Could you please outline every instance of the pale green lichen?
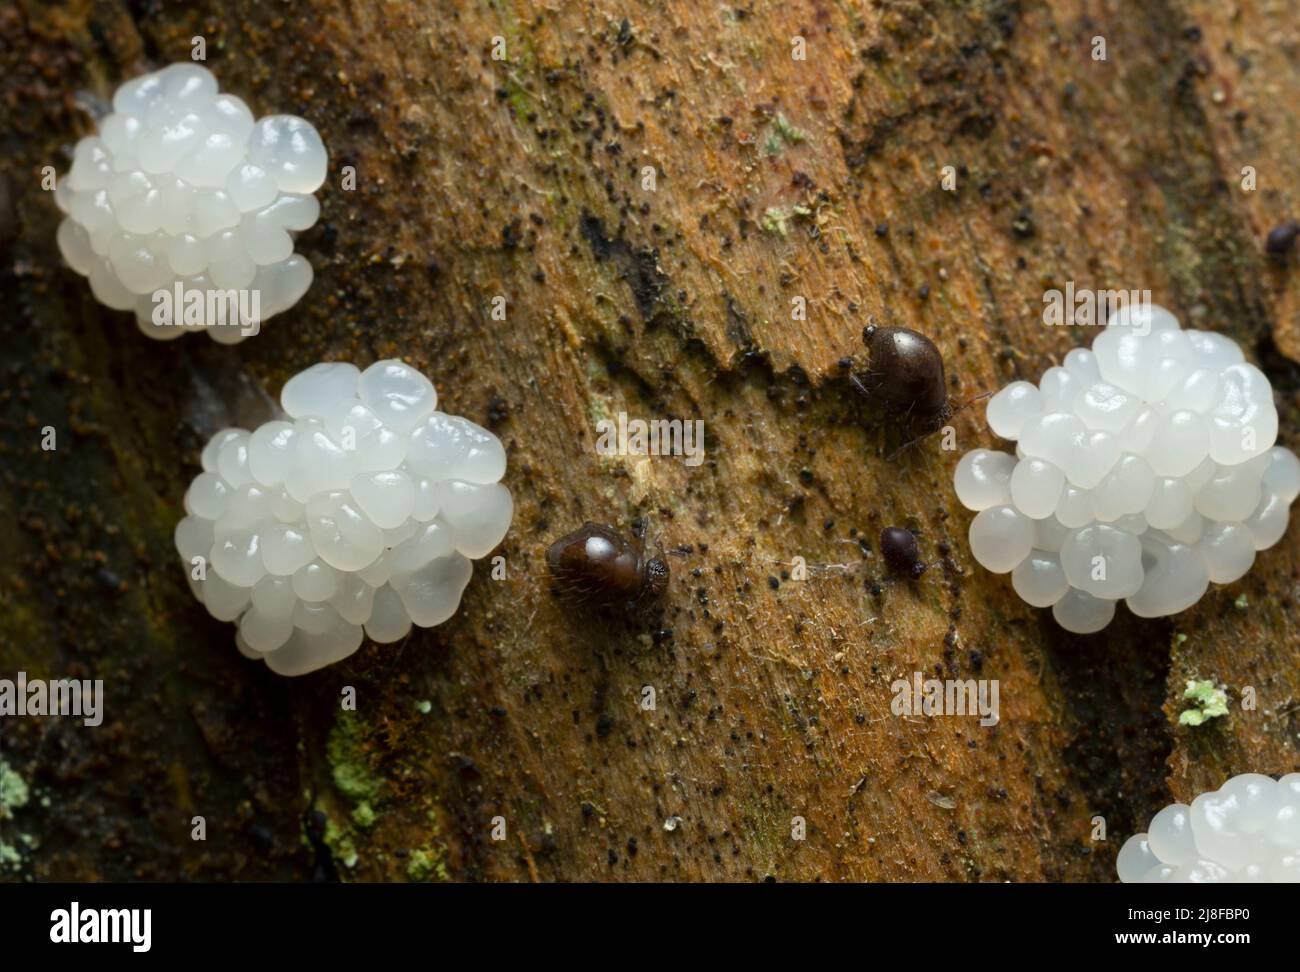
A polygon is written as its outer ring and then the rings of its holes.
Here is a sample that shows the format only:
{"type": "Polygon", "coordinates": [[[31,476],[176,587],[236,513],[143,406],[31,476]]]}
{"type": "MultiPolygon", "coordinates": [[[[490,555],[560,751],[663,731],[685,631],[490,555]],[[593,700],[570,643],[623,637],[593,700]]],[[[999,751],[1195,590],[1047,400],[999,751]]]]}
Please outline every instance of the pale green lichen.
{"type": "Polygon", "coordinates": [[[0,820],[11,819],[14,811],[26,805],[30,798],[30,792],[26,783],[18,773],[11,768],[0,758],[0,820]]]}
{"type": "MultiPolygon", "coordinates": [[[[25,780],[2,759],[0,759],[0,821],[11,820],[15,811],[27,805],[30,799],[30,790],[25,780]]],[[[0,871],[18,871],[22,865],[22,854],[18,847],[0,839],[0,871]]],[[[35,845],[34,838],[26,834],[20,834],[19,839],[29,848],[35,845]]]]}
{"type": "Polygon", "coordinates": [[[378,795],[383,781],[372,775],[362,737],[360,719],[352,712],[342,712],[329,734],[326,750],[331,770],[331,777],[338,791],[355,802],[372,801],[378,795]]]}
{"type": "Polygon", "coordinates": [[[431,830],[429,837],[422,845],[411,850],[407,862],[407,875],[413,882],[446,882],[451,879],[447,866],[447,849],[441,838],[441,832],[437,812],[431,807],[426,811],[431,830]]]}
{"type": "Polygon", "coordinates": [[[408,861],[407,874],[411,880],[419,882],[446,882],[449,878],[442,852],[435,850],[420,848],[411,853],[408,861]]]}
{"type": "Polygon", "coordinates": [[[1192,702],[1193,706],[1186,709],[1179,716],[1179,725],[1198,726],[1210,719],[1228,715],[1227,692],[1209,680],[1189,680],[1183,695],[1184,700],[1192,702]]]}
{"type": "Polygon", "coordinates": [[[362,801],[356,805],[352,812],[351,816],[354,823],[358,826],[364,828],[369,828],[375,823],[377,816],[370,804],[366,801],[362,801]]]}
{"type": "Polygon", "coordinates": [[[770,207],[766,209],[760,221],[761,227],[765,232],[783,237],[787,237],[789,223],[793,220],[811,215],[812,210],[805,206],[796,204],[788,209],[777,207],[770,207]]]}
{"type": "Polygon", "coordinates": [[[429,714],[432,709],[432,703],[428,700],[421,700],[416,703],[415,707],[418,712],[422,714],[429,714]]]}
{"type": "Polygon", "coordinates": [[[22,864],[22,858],[20,852],[14,847],[0,840],[0,871],[16,871],[20,869],[22,864]]]}
{"type": "Polygon", "coordinates": [[[359,855],[352,841],[349,831],[337,826],[331,818],[327,822],[324,837],[324,842],[330,849],[332,857],[339,863],[349,869],[355,868],[359,860],[359,855]]]}
{"type": "Polygon", "coordinates": [[[769,155],[780,155],[787,144],[796,144],[806,141],[807,137],[806,133],[792,125],[783,114],[778,114],[773,121],[771,130],[766,141],[766,150],[769,155]]]}
{"type": "Polygon", "coordinates": [[[326,744],[326,755],[334,788],[352,805],[350,812],[336,806],[334,812],[328,811],[329,800],[325,801],[328,819],[324,840],[335,860],[347,869],[356,868],[360,856],[357,848],[356,831],[373,827],[378,818],[377,806],[385,781],[373,773],[371,756],[365,740],[362,718],[353,711],[341,711],[329,734],[326,744]]]}

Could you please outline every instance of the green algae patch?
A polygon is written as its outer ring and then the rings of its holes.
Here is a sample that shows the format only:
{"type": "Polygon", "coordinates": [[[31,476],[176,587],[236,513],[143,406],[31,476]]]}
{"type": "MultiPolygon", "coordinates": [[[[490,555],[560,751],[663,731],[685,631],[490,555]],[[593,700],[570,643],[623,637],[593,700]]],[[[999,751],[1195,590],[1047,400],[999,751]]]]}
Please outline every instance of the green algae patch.
{"type": "Polygon", "coordinates": [[[760,221],[760,225],[765,232],[785,238],[789,232],[789,224],[795,220],[809,216],[813,213],[809,207],[801,205],[795,205],[789,208],[771,207],[766,209],[760,221]]]}
{"type": "Polygon", "coordinates": [[[780,155],[788,145],[801,143],[807,141],[807,134],[791,124],[783,113],[779,113],[774,119],[766,140],[765,147],[768,154],[774,156],[780,155]]]}
{"type": "Polygon", "coordinates": [[[363,735],[360,718],[353,712],[341,712],[327,739],[326,752],[333,784],[340,793],[356,803],[373,801],[378,796],[384,781],[373,774],[363,735]]]}
{"type": "Polygon", "coordinates": [[[353,823],[362,828],[369,828],[376,822],[377,815],[370,804],[365,801],[361,801],[353,810],[351,815],[353,823]]]}
{"type": "Polygon", "coordinates": [[[1182,699],[1192,702],[1192,706],[1180,713],[1179,725],[1197,726],[1201,725],[1210,719],[1228,715],[1226,690],[1218,687],[1210,680],[1192,680],[1188,679],[1182,699]]]}
{"type": "MultiPolygon", "coordinates": [[[[12,770],[4,760],[0,758],[0,821],[13,820],[14,812],[28,804],[31,794],[27,783],[16,771],[12,770]]],[[[0,872],[15,872],[21,869],[23,862],[22,851],[16,846],[0,838],[0,872]]],[[[20,834],[19,839],[30,848],[34,842],[30,835],[20,834]]]]}
{"type": "Polygon", "coordinates": [[[340,828],[332,819],[328,819],[323,839],[332,856],[337,863],[350,870],[356,867],[359,860],[359,854],[353,842],[350,830],[346,828],[340,828]]]}
{"type": "Polygon", "coordinates": [[[340,712],[326,739],[325,752],[330,780],[341,801],[327,793],[318,795],[316,807],[326,814],[327,822],[323,840],[335,862],[350,871],[357,867],[361,857],[358,847],[364,843],[360,832],[374,827],[379,818],[378,806],[386,781],[374,772],[371,748],[365,737],[365,724],[357,712],[344,710],[340,712]]]}
{"type": "Polygon", "coordinates": [[[30,801],[30,791],[28,785],[18,773],[10,768],[4,760],[0,758],[0,820],[12,819],[14,810],[22,808],[30,801]]]}
{"type": "Polygon", "coordinates": [[[412,881],[427,883],[434,882],[447,882],[449,878],[445,863],[445,854],[441,848],[418,848],[411,853],[408,861],[407,874],[412,881]]]}
{"type": "Polygon", "coordinates": [[[0,872],[9,871],[18,871],[22,865],[22,858],[20,852],[14,847],[0,839],[0,872]]]}

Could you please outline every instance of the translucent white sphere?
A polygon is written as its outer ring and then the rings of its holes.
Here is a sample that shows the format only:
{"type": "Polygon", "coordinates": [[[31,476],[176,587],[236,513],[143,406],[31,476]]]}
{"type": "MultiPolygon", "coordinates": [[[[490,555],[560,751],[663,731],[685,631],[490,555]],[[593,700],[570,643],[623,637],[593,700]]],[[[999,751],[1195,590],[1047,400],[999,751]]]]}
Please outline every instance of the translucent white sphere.
{"type": "Polygon", "coordinates": [[[1061,548],[1061,563],[1071,586],[1099,598],[1114,600],[1135,594],[1143,585],[1142,547],[1139,539],[1132,534],[1109,525],[1097,523],[1075,531],[1061,548]]]}
{"type": "Polygon", "coordinates": [[[1289,505],[1300,495],[1300,460],[1289,450],[1279,447],[1274,447],[1269,452],[1270,461],[1262,475],[1261,482],[1264,489],[1280,498],[1289,505]]]}
{"type": "Polygon", "coordinates": [[[175,544],[189,574],[197,561],[206,565],[206,577],[193,583],[195,594],[215,618],[236,623],[239,651],[284,675],[304,674],[346,657],[361,645],[363,630],[379,643],[400,640],[414,626],[431,627],[453,616],[472,573],[472,560],[486,555],[501,542],[513,518],[513,501],[500,479],[506,468],[505,452],[496,436],[466,419],[433,411],[436,400],[432,385],[421,373],[398,361],[382,361],[363,372],[348,363],[319,363],[288,380],[280,399],[291,420],[273,420],[253,432],[227,428],[217,433],[201,453],[202,468],[185,495],[186,515],[175,528],[175,544]]]}
{"type": "Polygon", "coordinates": [[[1159,617],[1178,613],[1194,604],[1204,594],[1209,582],[1208,567],[1198,546],[1178,542],[1157,531],[1149,531],[1140,538],[1144,571],[1144,579],[1141,589],[1127,597],[1127,605],[1132,612],[1141,617],[1159,617]]]}
{"type": "Polygon", "coordinates": [[[1176,866],[1188,863],[1196,859],[1197,853],[1192,831],[1190,807],[1176,802],[1164,808],[1153,817],[1148,830],[1147,839],[1151,850],[1162,862],[1176,866]]]}
{"type": "MultiPolygon", "coordinates": [[[[1059,624],[1079,634],[1105,628],[1121,598],[1140,617],[1157,617],[1184,611],[1203,595],[1209,584],[1238,582],[1253,565],[1256,553],[1278,543],[1288,525],[1290,504],[1300,495],[1300,458],[1277,444],[1277,412],[1266,375],[1245,360],[1235,341],[1213,332],[1183,330],[1171,312],[1152,305],[1123,308],[1113,315],[1091,345],[1068,352],[1062,367],[1048,368],[1037,385],[1016,381],[999,391],[987,406],[990,429],[1016,443],[1014,455],[978,448],[959,460],[953,482],[962,504],[979,514],[970,527],[972,554],[989,570],[1012,573],[1013,588],[1031,605],[1051,607],[1059,624]]],[[[1173,864],[1152,871],[1160,881],[1174,874],[1173,864]]]]}
{"type": "Polygon", "coordinates": [[[994,573],[1006,573],[1011,571],[1028,556],[1032,548],[1034,536],[1033,520],[1008,504],[983,510],[972,521],[969,536],[972,552],[979,563],[994,573]]]}
{"type": "Polygon", "coordinates": [[[1085,591],[1073,587],[1053,605],[1053,616],[1059,625],[1066,630],[1078,634],[1092,634],[1105,628],[1113,619],[1115,611],[1115,601],[1098,598],[1085,591]]]}
{"type": "Polygon", "coordinates": [[[1031,606],[1043,608],[1052,606],[1071,588],[1057,554],[1041,550],[1033,550],[1012,572],[1013,585],[1018,595],[1031,606]]]}
{"type": "Polygon", "coordinates": [[[293,116],[273,115],[255,124],[251,111],[238,97],[220,93],[213,75],[199,64],[180,63],[124,83],[113,97],[113,112],[101,120],[98,134],[83,138],[75,147],[72,168],[59,183],[56,201],[66,215],[57,232],[58,247],[71,268],[88,279],[95,298],[115,310],[134,310],[139,329],[149,337],[166,340],[200,329],[222,344],[234,344],[256,332],[262,322],[298,302],[313,280],[308,260],[294,253],[292,233],[310,228],[320,214],[314,194],[324,182],[328,153],[311,123],[293,116]]]}
{"type": "Polygon", "coordinates": [[[1149,838],[1147,834],[1136,834],[1129,838],[1121,847],[1117,857],[1117,872],[1122,883],[1139,883],[1151,869],[1160,862],[1149,846],[1149,838]]]}
{"type": "Polygon", "coordinates": [[[1010,479],[1010,491],[1013,504],[1026,515],[1036,520],[1051,516],[1054,512],[1065,481],[1064,473],[1058,468],[1045,460],[1030,458],[1016,464],[1010,479]]]}
{"type": "Polygon", "coordinates": [[[1195,883],[1300,882],[1300,775],[1294,773],[1278,781],[1260,774],[1243,774],[1230,779],[1218,790],[1200,794],[1189,804],[1174,803],[1159,811],[1152,819],[1147,832],[1129,837],[1117,856],[1117,870],[1120,882],[1157,881],[1163,883],[1195,883]]]}
{"type": "Polygon", "coordinates": [[[1038,416],[1043,411],[1040,390],[1030,382],[1018,381],[1008,385],[991,398],[986,409],[986,418],[993,431],[1004,439],[1013,440],[1018,438],[1026,422],[1038,416]]]}
{"type": "Polygon", "coordinates": [[[1256,554],[1253,538],[1248,528],[1239,523],[1227,523],[1215,522],[1205,530],[1199,545],[1206,564],[1208,577],[1211,582],[1222,584],[1232,583],[1246,574],[1254,562],[1256,554]]]}

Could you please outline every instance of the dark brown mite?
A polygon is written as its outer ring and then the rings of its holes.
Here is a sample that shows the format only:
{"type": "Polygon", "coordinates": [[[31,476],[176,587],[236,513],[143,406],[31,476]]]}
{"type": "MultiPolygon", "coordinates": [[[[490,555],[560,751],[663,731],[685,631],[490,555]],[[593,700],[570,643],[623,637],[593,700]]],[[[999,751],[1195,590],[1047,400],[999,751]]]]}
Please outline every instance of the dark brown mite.
{"type": "Polygon", "coordinates": [[[1266,252],[1275,257],[1285,256],[1291,249],[1296,240],[1300,235],[1300,222],[1293,219],[1284,221],[1272,229],[1266,237],[1266,252]]]}
{"type": "Polygon", "coordinates": [[[920,550],[915,536],[910,530],[900,527],[887,527],[880,533],[879,544],[881,555],[889,569],[896,573],[918,578],[922,575],[928,566],[920,560],[920,550]]]}
{"type": "Polygon", "coordinates": [[[864,375],[849,374],[851,381],[860,391],[882,404],[892,417],[901,420],[906,431],[918,433],[887,456],[892,461],[907,449],[941,428],[958,412],[992,393],[985,392],[954,408],[948,397],[943,358],[935,344],[926,336],[906,328],[869,325],[863,329],[862,337],[869,354],[869,369],[864,375]]]}
{"type": "Polygon", "coordinates": [[[949,404],[942,355],[932,341],[920,333],[902,327],[879,327],[873,324],[863,329],[863,341],[869,353],[869,371],[862,383],[864,390],[893,408],[921,419],[944,421],[953,413],[949,404]]]}
{"type": "Polygon", "coordinates": [[[657,597],[665,590],[669,577],[669,567],[661,557],[645,558],[640,548],[627,540],[611,527],[588,521],[580,528],[554,542],[546,551],[546,560],[557,590],[563,596],[595,604],[610,605],[657,597]]]}

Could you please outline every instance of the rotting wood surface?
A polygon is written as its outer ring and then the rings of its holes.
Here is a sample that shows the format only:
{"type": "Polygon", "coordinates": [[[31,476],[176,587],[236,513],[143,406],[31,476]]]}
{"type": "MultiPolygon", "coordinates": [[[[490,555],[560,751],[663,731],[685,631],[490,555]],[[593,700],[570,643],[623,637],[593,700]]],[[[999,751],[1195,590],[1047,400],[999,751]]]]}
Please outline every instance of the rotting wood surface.
{"type": "Polygon", "coordinates": [[[1157,809],[1242,773],[1296,770],[1300,699],[1295,594],[1300,537],[1295,528],[1246,576],[1173,619],[1140,622],[1123,611],[1101,637],[1070,637],[972,562],[950,480],[959,453],[995,442],[977,405],[955,416],[956,453],[934,436],[889,461],[907,431],[852,390],[845,367],[868,320],[917,328],[941,347],[956,402],[1043,370],[1092,333],[1042,325],[1042,294],[1053,287],[1145,288],[1186,321],[1233,336],[1275,382],[1284,445],[1299,445],[1300,269],[1263,255],[1263,235],[1300,209],[1300,8],[1293,2],[940,2],[691,4],[149,3],[19,0],[0,9],[4,152],[0,237],[5,367],[0,416],[0,675],[105,678],[109,698],[102,728],[29,718],[0,725],[0,755],[30,793],[0,824],[0,841],[17,854],[0,879],[907,880],[1112,880],[1115,849],[1157,809]],[[282,680],[235,653],[231,632],[191,600],[170,533],[206,435],[231,421],[256,422],[287,377],[321,359],[369,361],[399,355],[434,378],[446,408],[489,426],[507,443],[516,513],[500,582],[480,563],[459,612],[449,623],[300,680],[282,680]],[[199,33],[219,81],[261,113],[297,112],[318,126],[332,155],[321,221],[297,240],[317,274],[304,301],[234,350],[197,337],[156,344],[99,304],[57,255],[55,206],[38,181],[92,125],[80,106],[141,71],[187,57],[199,33]],[[629,527],[638,517],[668,553],[674,576],[657,613],[587,617],[549,594],[541,552],[587,518],[629,527]],[[1001,722],[892,716],[890,682],[913,673],[1000,680],[1001,722]],[[594,422],[618,414],[705,420],[707,462],[597,456],[594,422]],[[872,547],[883,525],[913,527],[931,567],[918,583],[887,577],[872,547]],[[1228,685],[1233,714],[1196,729],[1176,726],[1183,683],[1192,676],[1228,685]],[[807,581],[782,580],[797,555],[814,566],[807,581]],[[356,687],[357,713],[339,712],[343,687],[356,687]],[[44,426],[58,429],[57,451],[39,449],[44,426]],[[1095,814],[1106,818],[1108,840],[1090,841],[1095,814]],[[356,166],[356,191],[340,188],[342,166],[356,166]],[[1255,711],[1237,706],[1245,685],[1258,692],[1255,711]],[[1242,191],[1242,167],[1255,167],[1258,190],[1242,191]],[[490,318],[495,295],[508,301],[505,323],[490,318]],[[196,815],[207,819],[207,841],[190,840],[196,815]],[[807,61],[791,58],[793,36],[806,38],[807,61]]]}

